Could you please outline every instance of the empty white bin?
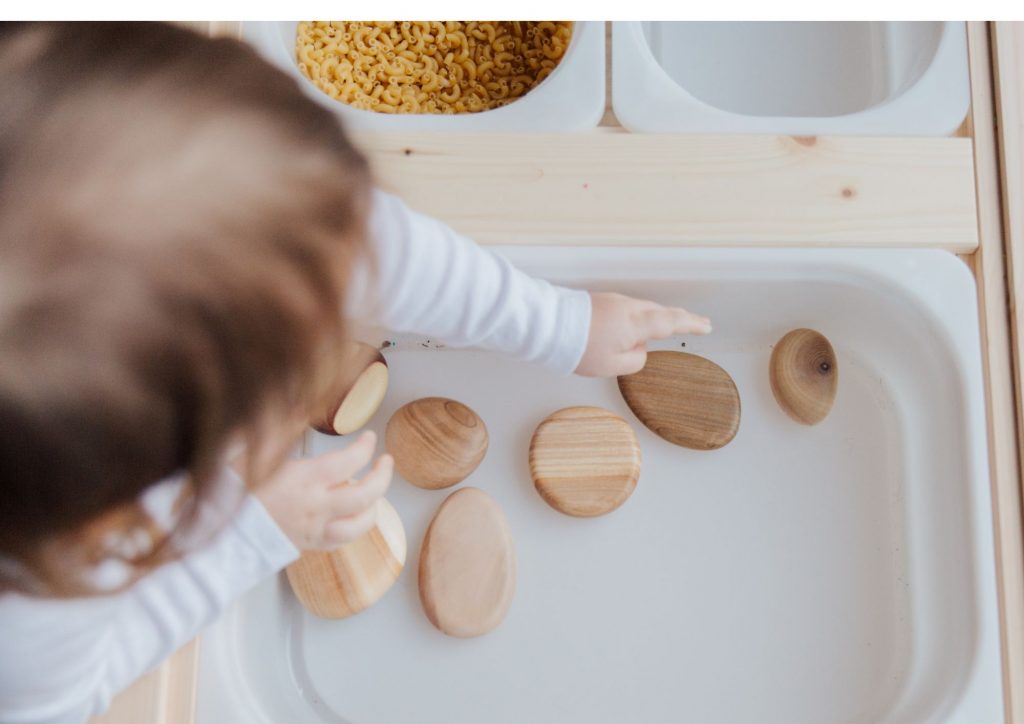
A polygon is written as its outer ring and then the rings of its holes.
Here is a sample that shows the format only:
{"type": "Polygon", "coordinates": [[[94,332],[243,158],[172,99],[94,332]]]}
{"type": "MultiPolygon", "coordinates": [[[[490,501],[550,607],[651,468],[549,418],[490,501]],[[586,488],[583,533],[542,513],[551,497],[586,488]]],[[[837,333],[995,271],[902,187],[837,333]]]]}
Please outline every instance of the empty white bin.
{"type": "Polygon", "coordinates": [[[894,135],[939,136],[952,134],[964,119],[969,103],[969,84],[964,23],[954,22],[616,22],[613,29],[613,107],[621,124],[632,131],[651,132],[894,135]]]}

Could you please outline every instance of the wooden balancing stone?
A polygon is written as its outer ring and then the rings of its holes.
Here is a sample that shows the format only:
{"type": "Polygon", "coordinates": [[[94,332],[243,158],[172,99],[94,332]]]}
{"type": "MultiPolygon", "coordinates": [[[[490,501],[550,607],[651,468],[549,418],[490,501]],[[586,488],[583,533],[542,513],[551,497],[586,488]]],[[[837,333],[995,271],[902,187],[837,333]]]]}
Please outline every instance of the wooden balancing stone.
{"type": "Polygon", "coordinates": [[[350,346],[342,368],[348,370],[361,370],[349,385],[344,386],[343,390],[332,393],[317,412],[312,422],[313,427],[319,432],[331,435],[346,435],[363,428],[379,408],[386,394],[389,378],[388,366],[385,359],[378,349],[362,343],[355,343],[350,346]]]}
{"type": "Polygon", "coordinates": [[[424,612],[432,624],[442,632],[453,637],[468,638],[486,634],[499,625],[505,617],[514,595],[517,565],[513,541],[504,513],[491,497],[477,488],[467,487],[454,492],[445,499],[432,520],[423,541],[419,562],[419,590],[424,612]]]}
{"type": "Polygon", "coordinates": [[[321,618],[336,619],[349,617],[373,605],[388,591],[398,578],[404,566],[407,548],[405,532],[397,512],[384,498],[377,502],[377,521],[375,527],[359,538],[331,551],[304,551],[296,562],[287,567],[286,573],[294,593],[307,610],[321,618]]]}
{"type": "Polygon", "coordinates": [[[626,501],[635,489],[641,470],[641,453],[635,434],[629,424],[620,417],[602,408],[581,406],[562,409],[550,415],[537,427],[530,444],[529,459],[530,473],[537,491],[546,502],[560,512],[577,517],[591,517],[603,515],[616,509],[626,501]]]}
{"type": "Polygon", "coordinates": [[[654,433],[671,443],[697,450],[711,450],[723,447],[734,438],[739,428],[741,409],[739,393],[730,375],[717,364],[697,355],[674,351],[654,351],[648,353],[646,363],[642,371],[617,378],[620,391],[626,403],[641,422],[654,433]]]}
{"type": "Polygon", "coordinates": [[[488,431],[482,419],[470,408],[454,400],[437,397],[417,399],[401,407],[393,415],[386,426],[385,447],[394,458],[396,471],[409,482],[418,487],[428,489],[443,489],[461,482],[480,464],[487,450],[489,442],[488,431]]]}
{"type": "Polygon", "coordinates": [[[838,384],[838,367],[835,353],[828,339],[818,332],[808,329],[796,329],[783,336],[774,347],[769,366],[770,384],[776,400],[784,412],[796,422],[807,425],[814,425],[821,422],[829,413],[835,400],[838,384]]]}

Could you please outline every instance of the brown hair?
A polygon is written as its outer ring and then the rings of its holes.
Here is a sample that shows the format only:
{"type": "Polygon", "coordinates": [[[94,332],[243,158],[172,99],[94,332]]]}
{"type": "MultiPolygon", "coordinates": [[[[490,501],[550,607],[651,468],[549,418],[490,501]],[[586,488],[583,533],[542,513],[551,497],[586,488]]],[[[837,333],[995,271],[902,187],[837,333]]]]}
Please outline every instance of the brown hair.
{"type": "MultiPolygon", "coordinates": [[[[55,556],[40,554],[51,541],[82,534],[105,515],[138,522],[136,501],[142,492],[171,473],[186,472],[199,498],[214,485],[227,443],[239,432],[252,443],[267,431],[262,423],[276,413],[312,403],[328,383],[324,360],[337,356],[345,338],[342,310],[344,283],[362,241],[368,182],[367,164],[346,138],[333,114],[305,97],[297,84],[235,40],[206,38],[172,25],[134,24],[14,24],[0,31],[0,363],[0,558],[46,582],[50,594],[79,590],[55,556]]],[[[131,561],[142,569],[169,554],[131,561]]]]}

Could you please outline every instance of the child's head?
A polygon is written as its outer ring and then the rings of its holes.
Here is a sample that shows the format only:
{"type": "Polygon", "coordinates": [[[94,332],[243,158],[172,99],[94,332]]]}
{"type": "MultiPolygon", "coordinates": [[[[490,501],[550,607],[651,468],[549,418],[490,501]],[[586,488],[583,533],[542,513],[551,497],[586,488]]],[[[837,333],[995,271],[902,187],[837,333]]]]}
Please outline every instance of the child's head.
{"type": "Polygon", "coordinates": [[[140,493],[164,477],[185,470],[200,493],[208,486],[229,440],[239,433],[253,437],[267,416],[309,401],[323,381],[322,359],[343,344],[342,301],[347,272],[360,247],[368,177],[365,161],[351,146],[331,114],[305,97],[295,83],[234,40],[212,40],[161,24],[101,25],[6,26],[0,33],[0,395],[0,557],[50,582],[49,591],[69,590],[57,555],[42,554],[48,542],[72,535],[104,516],[127,517],[140,493]]]}

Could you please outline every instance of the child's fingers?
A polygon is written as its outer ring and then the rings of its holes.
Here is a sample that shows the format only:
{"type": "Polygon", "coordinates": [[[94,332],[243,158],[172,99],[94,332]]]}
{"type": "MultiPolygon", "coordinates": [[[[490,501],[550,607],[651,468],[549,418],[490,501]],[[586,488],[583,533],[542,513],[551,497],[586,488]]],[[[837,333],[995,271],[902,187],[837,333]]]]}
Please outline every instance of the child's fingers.
{"type": "Polygon", "coordinates": [[[615,375],[625,375],[632,374],[641,370],[646,365],[647,351],[645,345],[641,343],[632,349],[619,355],[616,359],[616,368],[615,375]]]}
{"type": "Polygon", "coordinates": [[[680,334],[708,334],[711,330],[711,324],[709,319],[677,307],[660,307],[643,312],[639,318],[638,331],[642,339],[661,339],[680,334]]]}
{"type": "Polygon", "coordinates": [[[357,515],[333,520],[326,525],[323,537],[324,543],[329,546],[341,545],[352,541],[364,535],[372,529],[376,522],[377,512],[377,506],[373,505],[357,515]]]}
{"type": "Polygon", "coordinates": [[[393,458],[389,455],[383,455],[377,459],[369,473],[355,484],[343,484],[333,487],[330,491],[330,500],[328,504],[328,511],[331,517],[344,517],[356,515],[371,507],[386,493],[391,480],[393,469],[393,458]]]}
{"type": "Polygon", "coordinates": [[[372,431],[365,431],[355,442],[343,449],[325,454],[317,458],[318,469],[325,479],[338,483],[348,480],[369,463],[372,457],[376,442],[376,434],[372,431]]]}

